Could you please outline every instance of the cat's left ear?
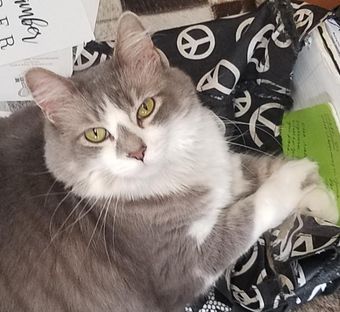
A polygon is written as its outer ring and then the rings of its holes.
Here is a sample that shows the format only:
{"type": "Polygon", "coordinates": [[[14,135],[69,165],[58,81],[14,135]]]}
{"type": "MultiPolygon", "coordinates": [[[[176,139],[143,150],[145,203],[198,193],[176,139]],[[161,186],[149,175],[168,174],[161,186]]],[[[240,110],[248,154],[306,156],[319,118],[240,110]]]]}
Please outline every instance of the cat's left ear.
{"type": "Polygon", "coordinates": [[[169,66],[169,63],[164,53],[156,48],[153,43],[151,37],[142,24],[138,16],[133,13],[128,11],[128,12],[123,13],[118,22],[117,34],[115,50],[115,58],[124,65],[129,65],[135,67],[141,67],[145,66],[150,67],[162,65],[163,66],[169,66]]]}
{"type": "Polygon", "coordinates": [[[76,91],[74,86],[70,79],[65,78],[54,73],[48,70],[41,68],[33,68],[28,71],[25,75],[26,84],[29,89],[30,90],[34,100],[44,113],[50,122],[55,123],[57,122],[57,117],[58,113],[67,102],[71,101],[76,91]]]}

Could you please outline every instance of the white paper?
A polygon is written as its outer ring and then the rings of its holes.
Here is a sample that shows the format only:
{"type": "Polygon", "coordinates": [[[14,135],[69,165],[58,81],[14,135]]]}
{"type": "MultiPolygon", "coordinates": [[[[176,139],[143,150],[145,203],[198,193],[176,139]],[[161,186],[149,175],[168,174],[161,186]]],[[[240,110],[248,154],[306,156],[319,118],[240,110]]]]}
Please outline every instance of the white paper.
{"type": "Polygon", "coordinates": [[[298,109],[321,103],[331,102],[337,112],[338,116],[340,116],[340,76],[328,51],[320,34],[318,29],[315,29],[312,33],[310,39],[310,43],[303,48],[299,55],[296,63],[294,69],[293,83],[294,91],[292,95],[294,100],[294,108],[298,109]]]}
{"type": "Polygon", "coordinates": [[[11,112],[10,112],[7,102],[1,102],[0,100],[0,117],[5,117],[9,116],[11,112]]]}
{"type": "Polygon", "coordinates": [[[10,115],[10,112],[6,112],[0,111],[0,118],[7,117],[10,115]]]}
{"type": "Polygon", "coordinates": [[[71,76],[73,69],[73,61],[72,48],[68,48],[60,51],[54,52],[35,58],[28,59],[5,65],[0,66],[0,101],[26,101],[32,99],[25,84],[24,77],[24,73],[29,69],[33,67],[42,67],[50,70],[58,74],[66,77],[71,76]]]}
{"type": "Polygon", "coordinates": [[[331,43],[328,43],[328,47],[329,47],[337,63],[340,64],[340,28],[337,22],[333,19],[330,19],[325,21],[324,25],[325,25],[323,28],[326,33],[330,37],[331,43]]]}
{"type": "Polygon", "coordinates": [[[98,12],[99,4],[99,0],[82,0],[83,5],[88,17],[89,22],[92,30],[94,31],[95,27],[96,20],[98,12]]]}
{"type": "MultiPolygon", "coordinates": [[[[99,0],[82,0],[83,5],[88,17],[89,23],[93,32],[94,32],[95,28],[98,11],[99,5],[99,0]]],[[[74,56],[74,61],[76,61],[80,55],[84,48],[85,44],[77,45],[74,56]]]]}
{"type": "Polygon", "coordinates": [[[83,5],[82,0],[21,0],[17,1],[9,0],[0,0],[0,65],[11,63],[18,60],[29,58],[78,45],[93,40],[94,38],[88,16],[83,5]]]}

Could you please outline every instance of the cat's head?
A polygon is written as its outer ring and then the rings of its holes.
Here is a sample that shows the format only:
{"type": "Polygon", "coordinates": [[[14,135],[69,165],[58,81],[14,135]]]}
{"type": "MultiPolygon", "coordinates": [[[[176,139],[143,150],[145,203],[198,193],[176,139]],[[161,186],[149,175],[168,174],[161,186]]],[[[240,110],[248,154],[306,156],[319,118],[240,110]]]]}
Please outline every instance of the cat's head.
{"type": "Polygon", "coordinates": [[[118,27],[116,45],[113,59],[68,79],[39,68],[30,70],[26,75],[26,81],[36,102],[42,109],[46,117],[45,137],[46,141],[45,154],[47,166],[57,179],[63,182],[81,196],[104,197],[141,198],[168,194],[182,189],[193,183],[197,163],[206,161],[204,152],[205,136],[215,136],[217,127],[209,111],[201,106],[190,78],[178,69],[170,67],[164,55],[156,49],[150,37],[134,14],[126,13],[121,18],[118,27]]]}

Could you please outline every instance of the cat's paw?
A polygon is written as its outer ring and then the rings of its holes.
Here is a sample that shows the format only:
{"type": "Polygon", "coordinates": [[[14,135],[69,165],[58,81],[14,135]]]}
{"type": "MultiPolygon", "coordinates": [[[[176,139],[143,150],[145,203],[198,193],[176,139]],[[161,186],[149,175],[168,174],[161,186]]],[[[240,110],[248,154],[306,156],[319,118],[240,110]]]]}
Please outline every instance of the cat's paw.
{"type": "MultiPolygon", "coordinates": [[[[319,174],[317,165],[307,159],[303,159],[298,162],[304,161],[306,167],[315,165],[309,172],[305,179],[301,184],[302,194],[301,198],[297,205],[299,213],[316,217],[335,223],[338,221],[339,215],[336,199],[332,191],[329,190],[323,181],[319,174]]],[[[294,161],[286,164],[291,164],[294,168],[294,161]]]]}
{"type": "Polygon", "coordinates": [[[308,215],[322,219],[333,223],[337,223],[339,216],[339,211],[337,205],[336,199],[332,191],[328,190],[325,184],[320,179],[320,183],[315,185],[306,192],[304,196],[298,204],[299,213],[303,214],[308,215]]]}
{"type": "Polygon", "coordinates": [[[297,211],[300,206],[299,204],[306,195],[311,189],[320,183],[317,164],[307,159],[289,161],[281,166],[281,167],[268,178],[255,194],[255,223],[257,232],[262,232],[280,225],[288,216],[297,211]]]}
{"type": "Polygon", "coordinates": [[[278,194],[281,200],[284,200],[284,206],[287,206],[287,210],[295,210],[299,208],[299,203],[306,193],[307,193],[317,185],[318,185],[322,182],[318,172],[318,164],[308,159],[304,158],[299,160],[291,160],[286,163],[276,172],[269,178],[268,182],[278,187],[278,194]]]}

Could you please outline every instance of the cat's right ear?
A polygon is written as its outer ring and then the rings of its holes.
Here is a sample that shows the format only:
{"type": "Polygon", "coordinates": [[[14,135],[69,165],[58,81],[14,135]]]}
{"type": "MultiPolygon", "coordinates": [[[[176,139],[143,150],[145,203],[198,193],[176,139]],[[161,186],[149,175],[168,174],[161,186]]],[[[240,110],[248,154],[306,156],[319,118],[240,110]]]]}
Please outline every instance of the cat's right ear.
{"type": "Polygon", "coordinates": [[[36,104],[40,107],[43,112],[50,122],[54,124],[57,120],[57,113],[64,104],[72,98],[75,89],[72,82],[68,79],[60,76],[48,70],[41,68],[33,68],[28,71],[25,75],[26,84],[30,91],[36,104]]]}

